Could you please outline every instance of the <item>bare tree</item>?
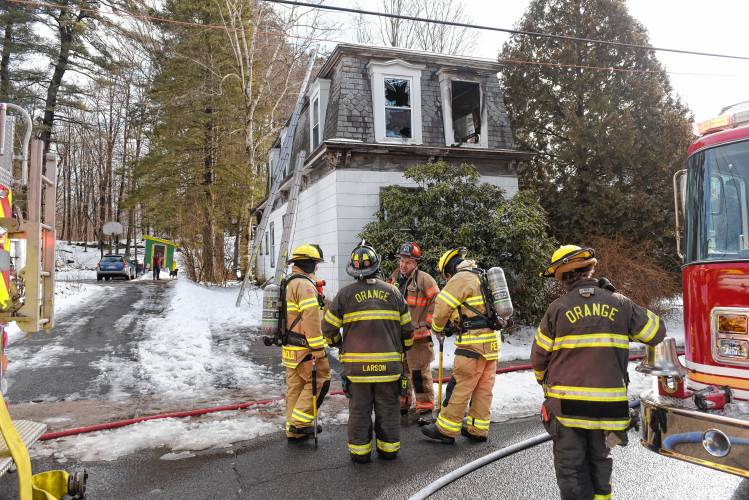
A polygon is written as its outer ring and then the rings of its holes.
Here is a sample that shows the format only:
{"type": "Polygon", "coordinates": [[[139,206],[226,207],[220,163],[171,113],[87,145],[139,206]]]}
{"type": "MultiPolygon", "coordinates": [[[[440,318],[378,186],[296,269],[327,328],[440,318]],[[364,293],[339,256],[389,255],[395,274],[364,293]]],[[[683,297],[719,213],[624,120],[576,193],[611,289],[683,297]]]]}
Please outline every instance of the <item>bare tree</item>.
{"type": "Polygon", "coordinates": [[[318,11],[298,8],[274,8],[272,4],[251,0],[216,0],[234,57],[234,72],[224,75],[224,79],[233,78],[238,80],[242,91],[246,172],[249,176],[247,204],[238,215],[236,238],[241,237],[241,269],[247,269],[247,255],[251,223],[250,213],[264,193],[259,191],[263,188],[261,167],[267,162],[267,153],[272,141],[279,133],[291,111],[292,96],[299,86],[306,56],[315,38],[323,30],[318,11]]]}
{"type": "MultiPolygon", "coordinates": [[[[395,47],[417,49],[432,52],[452,54],[466,54],[474,48],[475,37],[471,37],[468,28],[384,17],[371,18],[360,14],[353,20],[358,43],[379,43],[395,47]]],[[[382,13],[414,17],[420,17],[442,21],[446,20],[461,23],[471,23],[471,18],[467,14],[462,0],[381,0],[380,9],[382,13]]]]}

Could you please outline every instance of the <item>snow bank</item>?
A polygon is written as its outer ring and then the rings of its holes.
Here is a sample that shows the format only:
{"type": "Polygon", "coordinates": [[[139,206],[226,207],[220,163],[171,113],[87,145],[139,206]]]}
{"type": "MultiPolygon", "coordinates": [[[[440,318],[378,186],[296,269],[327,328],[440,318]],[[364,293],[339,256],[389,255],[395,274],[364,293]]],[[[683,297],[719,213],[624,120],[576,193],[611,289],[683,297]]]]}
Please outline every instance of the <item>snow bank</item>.
{"type": "MultiPolygon", "coordinates": [[[[111,398],[115,399],[133,392],[156,395],[166,398],[180,400],[215,394],[218,388],[251,388],[255,391],[271,394],[280,392],[279,380],[270,375],[268,369],[252,362],[249,358],[246,329],[258,327],[261,315],[259,293],[250,292],[251,304],[237,309],[234,305],[238,288],[207,287],[196,284],[186,279],[178,279],[172,288],[173,295],[166,311],[159,316],[147,318],[142,328],[146,336],[137,346],[135,361],[114,357],[106,357],[95,364],[112,388],[111,398]],[[246,334],[241,336],[240,329],[246,334]]],[[[121,329],[129,324],[130,318],[124,318],[114,326],[121,329]]]]}
{"type": "Polygon", "coordinates": [[[231,447],[232,443],[249,440],[281,429],[281,421],[270,422],[253,414],[231,412],[221,412],[206,418],[167,419],[148,421],[117,429],[78,435],[35,444],[30,450],[32,458],[53,457],[62,464],[68,460],[81,461],[112,461],[140,450],[164,448],[169,451],[160,458],[167,460],[172,460],[192,457],[194,451],[226,448],[231,447]]]}

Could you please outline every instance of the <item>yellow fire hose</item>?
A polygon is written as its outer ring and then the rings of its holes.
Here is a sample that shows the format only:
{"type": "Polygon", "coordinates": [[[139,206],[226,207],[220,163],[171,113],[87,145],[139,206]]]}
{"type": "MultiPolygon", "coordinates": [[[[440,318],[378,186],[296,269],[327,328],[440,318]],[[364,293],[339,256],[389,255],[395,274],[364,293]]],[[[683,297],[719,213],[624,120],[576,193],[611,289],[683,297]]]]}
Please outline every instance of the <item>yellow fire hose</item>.
{"type": "Polygon", "coordinates": [[[0,432],[7,446],[17,470],[19,500],[59,500],[68,494],[70,475],[67,471],[57,470],[40,473],[32,476],[31,464],[27,448],[17,431],[10,416],[4,399],[0,396],[0,432]]]}

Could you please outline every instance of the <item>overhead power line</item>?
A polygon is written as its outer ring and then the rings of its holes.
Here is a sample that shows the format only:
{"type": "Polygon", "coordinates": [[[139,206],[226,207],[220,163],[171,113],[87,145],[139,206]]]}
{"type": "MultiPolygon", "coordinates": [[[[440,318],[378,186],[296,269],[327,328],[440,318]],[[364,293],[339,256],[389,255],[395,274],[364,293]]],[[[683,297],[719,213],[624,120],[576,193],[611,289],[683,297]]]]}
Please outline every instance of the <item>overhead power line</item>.
{"type": "MultiPolygon", "coordinates": [[[[74,9],[95,14],[111,15],[117,17],[125,17],[145,22],[153,22],[157,24],[164,24],[199,30],[216,30],[234,32],[243,30],[243,28],[235,28],[220,24],[206,24],[179,20],[118,9],[114,9],[109,12],[103,12],[96,9],[60,4],[37,0],[6,0],[12,3],[37,7],[68,9],[74,9]]],[[[522,65],[580,69],[592,71],[643,74],[653,74],[661,72],[657,70],[618,67],[610,66],[597,66],[549,61],[513,59],[498,58],[497,62],[507,65],[522,65]]],[[[259,30],[255,33],[268,36],[299,39],[309,42],[316,42],[345,43],[345,41],[308,35],[296,35],[288,32],[259,30]]],[[[669,74],[673,75],[707,77],[747,77],[743,74],[730,74],[687,72],[680,72],[665,70],[669,74]]],[[[461,57],[472,57],[466,54],[461,57]]]]}
{"type": "Polygon", "coordinates": [[[442,20],[373,11],[328,5],[306,3],[293,0],[262,0],[271,3],[307,7],[311,8],[389,18],[428,23],[442,25],[490,31],[509,33],[510,34],[553,39],[630,48],[702,56],[743,60],[749,60],[749,56],[742,56],[668,48],[593,39],[588,38],[512,29],[442,20]]]}

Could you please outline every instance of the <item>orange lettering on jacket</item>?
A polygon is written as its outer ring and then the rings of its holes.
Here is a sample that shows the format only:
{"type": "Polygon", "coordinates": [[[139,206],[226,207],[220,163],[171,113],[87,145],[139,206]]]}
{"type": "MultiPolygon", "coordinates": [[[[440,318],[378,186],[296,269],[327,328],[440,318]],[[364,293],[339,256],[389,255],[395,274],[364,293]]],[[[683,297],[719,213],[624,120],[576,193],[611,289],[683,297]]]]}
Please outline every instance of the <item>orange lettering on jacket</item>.
{"type": "Polygon", "coordinates": [[[608,319],[613,322],[616,314],[619,310],[615,307],[613,307],[608,304],[592,303],[591,305],[585,304],[582,306],[575,306],[572,308],[565,311],[565,316],[570,323],[576,323],[577,321],[586,317],[592,317],[594,316],[608,319]]]}

